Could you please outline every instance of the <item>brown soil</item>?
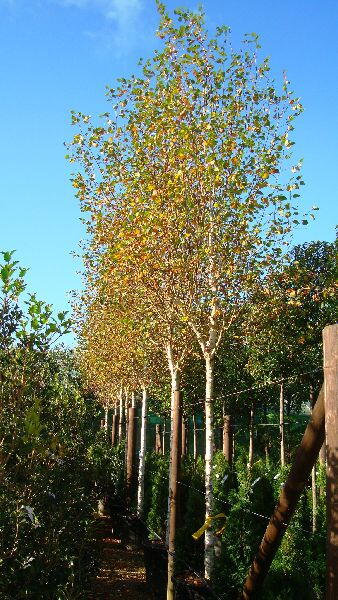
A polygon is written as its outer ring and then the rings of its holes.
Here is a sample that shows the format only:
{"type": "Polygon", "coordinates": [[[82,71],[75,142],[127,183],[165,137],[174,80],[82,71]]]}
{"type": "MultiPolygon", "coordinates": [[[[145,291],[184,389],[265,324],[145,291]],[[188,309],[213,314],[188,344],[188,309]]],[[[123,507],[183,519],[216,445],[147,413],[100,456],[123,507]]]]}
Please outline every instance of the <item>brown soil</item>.
{"type": "Polygon", "coordinates": [[[143,552],[130,544],[123,532],[120,536],[114,535],[114,523],[110,517],[100,517],[98,521],[97,536],[102,544],[102,548],[101,563],[98,575],[92,582],[91,589],[88,595],[88,600],[150,600],[150,596],[146,588],[145,577],[145,571],[143,559],[143,552]]]}

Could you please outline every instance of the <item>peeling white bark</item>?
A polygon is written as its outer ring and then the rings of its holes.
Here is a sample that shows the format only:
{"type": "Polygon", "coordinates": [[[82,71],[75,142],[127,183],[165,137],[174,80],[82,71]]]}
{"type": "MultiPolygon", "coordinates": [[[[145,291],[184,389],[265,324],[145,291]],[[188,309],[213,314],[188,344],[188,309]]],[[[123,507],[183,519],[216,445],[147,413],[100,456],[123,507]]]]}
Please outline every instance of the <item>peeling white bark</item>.
{"type": "Polygon", "coordinates": [[[139,463],[138,486],[138,491],[137,512],[138,516],[142,518],[144,503],[144,486],[145,468],[146,446],[147,420],[147,412],[148,398],[147,389],[143,387],[142,394],[142,406],[141,425],[140,442],[139,463]]]}

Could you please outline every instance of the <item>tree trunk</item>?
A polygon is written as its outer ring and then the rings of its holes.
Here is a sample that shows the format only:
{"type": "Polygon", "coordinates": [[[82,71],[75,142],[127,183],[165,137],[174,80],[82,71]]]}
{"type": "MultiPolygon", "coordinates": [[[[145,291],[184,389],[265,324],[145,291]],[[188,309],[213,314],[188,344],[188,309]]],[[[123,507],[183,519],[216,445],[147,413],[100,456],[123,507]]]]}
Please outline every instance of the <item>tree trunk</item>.
{"type": "Polygon", "coordinates": [[[324,378],[325,412],[326,456],[326,486],[327,502],[326,506],[327,518],[327,567],[326,600],[337,600],[338,596],[338,324],[326,326],[323,331],[324,359],[324,378]]]}
{"type": "Polygon", "coordinates": [[[182,438],[181,449],[181,455],[183,458],[186,454],[187,439],[186,434],[186,424],[183,418],[182,419],[182,433],[181,440],[182,438]]]}
{"type": "Polygon", "coordinates": [[[144,489],[145,467],[146,450],[147,436],[147,420],[148,400],[148,396],[146,388],[143,388],[142,393],[142,408],[141,421],[140,444],[139,461],[138,484],[138,491],[137,512],[138,516],[142,518],[144,506],[144,489]]]}
{"type": "Polygon", "coordinates": [[[162,452],[161,435],[160,424],[156,424],[155,429],[155,452],[159,454],[163,453],[162,452]]]}
{"type": "Polygon", "coordinates": [[[112,446],[115,446],[116,442],[117,430],[118,423],[117,418],[117,411],[115,406],[113,417],[112,415],[112,433],[111,440],[112,446]]]}
{"type": "Polygon", "coordinates": [[[225,415],[223,419],[223,453],[230,467],[232,464],[232,430],[231,415],[225,415]]]}
{"type": "Polygon", "coordinates": [[[250,469],[252,469],[254,460],[254,402],[252,401],[250,412],[249,436],[249,448],[248,467],[250,469]]]}
{"type": "MultiPolygon", "coordinates": [[[[311,474],[312,501],[312,531],[316,533],[317,527],[317,496],[316,475],[316,461],[312,469],[311,474]]],[[[310,384],[310,390],[309,394],[310,398],[310,405],[313,411],[315,402],[313,386],[310,384]]]]}
{"type": "Polygon", "coordinates": [[[325,465],[326,461],[326,448],[325,439],[324,442],[320,450],[319,457],[319,462],[321,465],[325,465]]]}
{"type": "Polygon", "coordinates": [[[281,466],[283,467],[285,464],[285,452],[284,431],[284,388],[283,381],[280,386],[280,419],[279,417],[280,425],[280,454],[281,466]]]}
{"type": "Polygon", "coordinates": [[[194,414],[193,417],[193,451],[194,461],[198,460],[197,459],[197,437],[196,422],[196,418],[194,414]]]}
{"type": "Polygon", "coordinates": [[[164,416],[163,430],[162,433],[162,454],[165,455],[165,445],[166,427],[166,420],[164,416]]]}
{"type": "Polygon", "coordinates": [[[118,437],[120,443],[122,441],[123,433],[123,391],[122,386],[120,389],[119,396],[119,418],[118,437]]]}
{"type": "Polygon", "coordinates": [[[134,459],[135,437],[135,412],[136,410],[134,406],[130,406],[128,412],[129,417],[128,420],[128,425],[127,448],[127,464],[126,491],[126,495],[127,505],[130,505],[133,494],[134,470],[134,459]]]}
{"type": "Polygon", "coordinates": [[[241,598],[247,600],[257,597],[273,559],[278,549],[287,526],[290,521],[302,492],[307,482],[324,438],[325,418],[323,388],[319,395],[310,420],[298,449],[290,472],[281,492],[277,506],[267,528],[257,554],[253,562],[244,585],[241,598]]]}
{"type": "Polygon", "coordinates": [[[171,401],[170,424],[170,446],[169,469],[169,481],[168,500],[167,513],[166,536],[166,541],[167,547],[169,544],[169,537],[170,533],[169,529],[170,509],[170,502],[171,492],[170,481],[172,466],[172,455],[173,433],[173,422],[174,414],[175,396],[176,392],[179,392],[180,386],[180,373],[177,365],[174,360],[173,353],[173,348],[169,343],[166,348],[167,352],[168,364],[171,375],[171,401]]]}
{"type": "Polygon", "coordinates": [[[170,452],[171,455],[170,460],[171,465],[169,483],[169,532],[168,555],[168,573],[167,596],[167,600],[174,600],[174,584],[172,578],[174,574],[175,535],[176,535],[177,520],[179,512],[179,490],[180,468],[181,444],[181,433],[182,429],[181,420],[181,399],[179,391],[175,391],[172,409],[173,416],[172,423],[172,440],[170,452]]]}
{"type": "Polygon", "coordinates": [[[129,395],[127,389],[125,392],[125,403],[124,407],[125,419],[125,473],[127,469],[128,449],[128,443],[129,423],[129,395]]]}
{"type": "Polygon", "coordinates": [[[105,406],[105,412],[104,423],[104,427],[106,434],[107,437],[108,435],[108,406],[105,406]]]}
{"type": "MultiPolygon", "coordinates": [[[[205,354],[206,368],[206,386],[205,409],[205,418],[206,436],[205,441],[206,445],[205,452],[205,489],[206,511],[206,519],[213,515],[213,496],[212,473],[212,467],[214,448],[213,417],[213,397],[214,375],[214,358],[209,354],[205,354]]],[[[212,531],[207,529],[205,533],[205,579],[211,580],[214,564],[214,536],[212,531]]]]}

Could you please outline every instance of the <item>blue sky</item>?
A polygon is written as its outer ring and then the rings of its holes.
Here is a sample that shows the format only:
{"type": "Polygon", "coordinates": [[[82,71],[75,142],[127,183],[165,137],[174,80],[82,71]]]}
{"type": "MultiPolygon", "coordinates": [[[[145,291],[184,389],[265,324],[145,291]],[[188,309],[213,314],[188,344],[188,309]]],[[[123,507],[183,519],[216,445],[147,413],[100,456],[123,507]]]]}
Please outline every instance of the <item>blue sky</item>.
{"type": "MultiPolygon", "coordinates": [[[[23,265],[30,267],[29,286],[40,298],[53,303],[58,310],[67,308],[67,292],[81,285],[76,272],[79,265],[70,253],[77,250],[77,245],[83,234],[78,207],[69,181],[70,169],[64,157],[66,153],[63,142],[69,140],[73,133],[68,112],[73,109],[94,115],[106,111],[105,84],[113,86],[116,78],[136,72],[137,58],[149,56],[158,43],[154,33],[158,21],[154,0],[0,0],[0,126],[1,130],[0,153],[1,176],[0,181],[0,249],[17,249],[17,257],[23,265]]],[[[304,176],[306,184],[303,195],[303,208],[316,204],[321,208],[314,223],[296,233],[295,241],[299,243],[318,239],[332,241],[335,234],[334,227],[338,220],[337,182],[338,176],[337,146],[338,44],[338,2],[334,0],[274,0],[204,0],[209,30],[224,22],[231,27],[235,47],[246,31],[260,33],[263,55],[270,55],[274,76],[279,80],[285,70],[306,110],[298,121],[294,137],[295,160],[304,157],[304,176]]],[[[169,9],[183,5],[195,9],[198,3],[190,0],[182,2],[170,0],[166,3],[169,9]]]]}

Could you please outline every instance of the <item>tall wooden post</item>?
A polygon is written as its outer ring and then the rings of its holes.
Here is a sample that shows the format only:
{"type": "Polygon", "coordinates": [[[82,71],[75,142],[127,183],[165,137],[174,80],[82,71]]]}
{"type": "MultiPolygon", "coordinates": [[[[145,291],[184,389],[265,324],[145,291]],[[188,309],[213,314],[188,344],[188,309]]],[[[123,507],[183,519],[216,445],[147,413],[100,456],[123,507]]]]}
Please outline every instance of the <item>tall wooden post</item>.
{"type": "Polygon", "coordinates": [[[168,573],[167,596],[167,600],[174,600],[174,584],[172,580],[174,573],[174,565],[175,539],[178,513],[179,491],[180,466],[181,450],[182,415],[181,414],[181,395],[179,391],[174,391],[173,407],[172,442],[170,451],[171,455],[171,469],[169,474],[170,480],[169,503],[169,533],[168,556],[168,573]]]}
{"type": "Polygon", "coordinates": [[[126,475],[127,473],[126,482],[126,494],[127,504],[131,504],[130,503],[132,496],[133,485],[134,465],[134,457],[135,435],[135,406],[129,407],[128,414],[128,424],[127,447],[127,464],[126,475]]]}
{"type": "Polygon", "coordinates": [[[155,452],[160,454],[162,453],[161,434],[160,424],[156,424],[155,427],[155,452]]]}
{"type": "Polygon", "coordinates": [[[285,464],[285,452],[284,429],[284,386],[283,381],[280,385],[280,416],[279,420],[280,428],[280,454],[281,466],[283,467],[285,464]]]}
{"type": "Polygon", "coordinates": [[[326,600],[337,600],[338,596],[338,324],[325,327],[323,331],[324,371],[325,422],[326,452],[326,480],[327,502],[327,571],[326,600]]]}
{"type": "Polygon", "coordinates": [[[231,467],[232,461],[232,424],[230,415],[225,415],[223,419],[223,453],[226,459],[231,467]]]}

